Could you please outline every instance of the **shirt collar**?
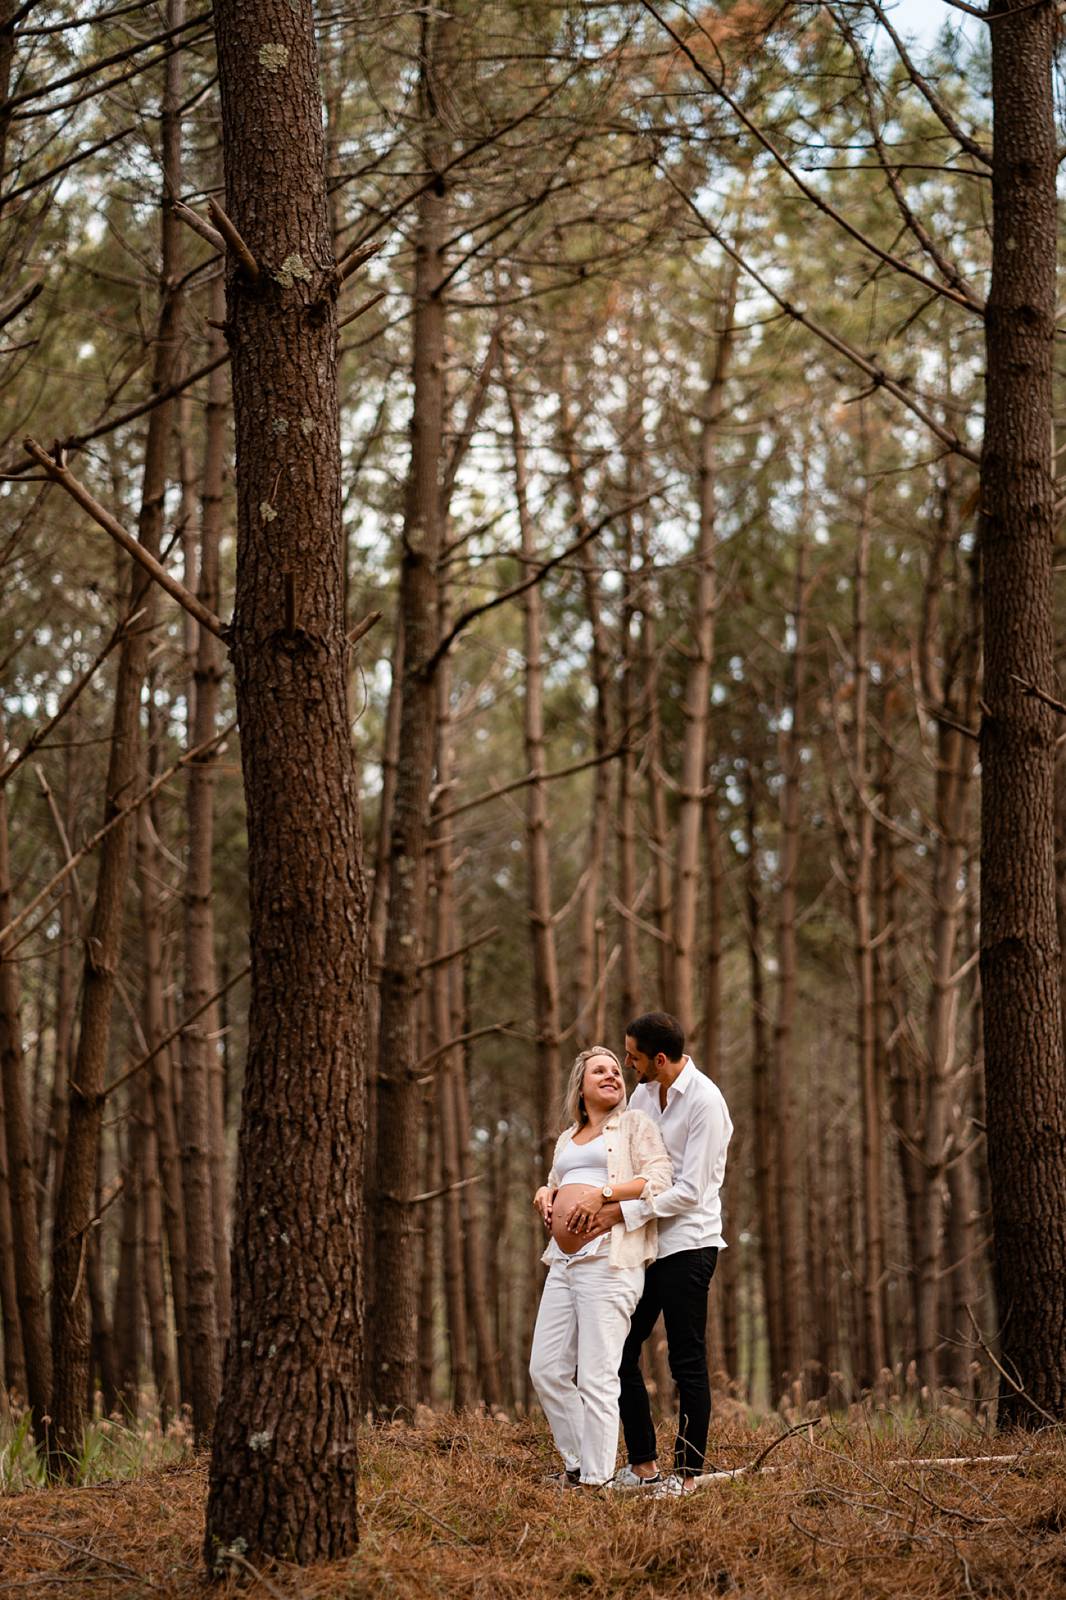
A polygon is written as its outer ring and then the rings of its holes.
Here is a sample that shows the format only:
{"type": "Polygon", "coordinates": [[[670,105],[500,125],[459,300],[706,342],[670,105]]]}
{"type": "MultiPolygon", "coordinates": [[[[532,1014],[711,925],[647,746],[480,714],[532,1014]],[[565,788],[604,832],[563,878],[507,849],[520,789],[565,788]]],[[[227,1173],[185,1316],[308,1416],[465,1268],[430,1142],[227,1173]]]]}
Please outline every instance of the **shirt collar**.
{"type": "Polygon", "coordinates": [[[668,1090],[668,1094],[673,1092],[684,1094],[691,1083],[698,1069],[696,1067],[691,1057],[686,1056],[683,1069],[668,1090]]]}

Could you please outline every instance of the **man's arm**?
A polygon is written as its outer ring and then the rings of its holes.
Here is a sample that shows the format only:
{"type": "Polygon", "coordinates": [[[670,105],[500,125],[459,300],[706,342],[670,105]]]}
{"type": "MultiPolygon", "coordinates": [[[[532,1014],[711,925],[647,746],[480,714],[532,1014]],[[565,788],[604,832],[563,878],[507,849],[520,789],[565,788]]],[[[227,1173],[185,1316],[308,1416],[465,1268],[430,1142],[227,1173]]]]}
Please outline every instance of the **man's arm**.
{"type": "Polygon", "coordinates": [[[621,1208],[628,1231],[639,1228],[654,1217],[670,1217],[695,1209],[700,1203],[720,1154],[726,1147],[731,1130],[718,1100],[707,1096],[701,1099],[692,1113],[680,1166],[671,1185],[656,1196],[644,1196],[636,1200],[623,1202],[621,1208]]]}

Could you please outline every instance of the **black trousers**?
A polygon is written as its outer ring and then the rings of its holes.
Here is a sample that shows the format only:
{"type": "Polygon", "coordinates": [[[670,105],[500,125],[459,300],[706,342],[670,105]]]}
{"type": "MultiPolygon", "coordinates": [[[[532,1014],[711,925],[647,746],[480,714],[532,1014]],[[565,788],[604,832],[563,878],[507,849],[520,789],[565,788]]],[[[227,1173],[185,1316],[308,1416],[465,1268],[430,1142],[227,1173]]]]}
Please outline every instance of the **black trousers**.
{"type": "Polygon", "coordinates": [[[647,1267],[643,1294],[635,1309],[621,1359],[619,1404],[629,1463],[634,1466],[655,1460],[658,1451],[647,1389],[639,1365],[641,1351],[661,1313],[664,1317],[670,1370],[679,1391],[680,1415],[674,1454],[675,1471],[691,1476],[702,1472],[711,1410],[711,1398],[706,1356],[707,1295],[719,1252],[714,1246],[681,1251],[661,1258],[647,1267]]]}

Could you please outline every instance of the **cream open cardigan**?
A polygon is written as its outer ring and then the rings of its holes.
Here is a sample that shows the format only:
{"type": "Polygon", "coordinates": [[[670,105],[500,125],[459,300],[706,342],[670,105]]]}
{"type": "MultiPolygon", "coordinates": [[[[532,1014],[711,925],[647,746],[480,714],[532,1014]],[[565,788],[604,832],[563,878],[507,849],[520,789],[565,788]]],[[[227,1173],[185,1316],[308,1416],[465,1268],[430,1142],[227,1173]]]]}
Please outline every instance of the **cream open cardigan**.
{"type": "MultiPolygon", "coordinates": [[[[645,1113],[629,1109],[612,1113],[602,1127],[607,1153],[608,1182],[612,1185],[643,1176],[647,1181],[646,1195],[658,1195],[672,1184],[672,1165],[659,1131],[645,1113]]],[[[639,1267],[654,1259],[657,1251],[657,1223],[651,1218],[643,1227],[628,1230],[621,1221],[611,1229],[608,1257],[611,1267],[626,1268],[639,1267]]],[[[556,1165],[559,1155],[579,1129],[576,1124],[561,1133],[556,1145],[548,1185],[553,1191],[560,1186],[556,1165]]],[[[547,1250],[541,1260],[547,1260],[547,1250]]]]}

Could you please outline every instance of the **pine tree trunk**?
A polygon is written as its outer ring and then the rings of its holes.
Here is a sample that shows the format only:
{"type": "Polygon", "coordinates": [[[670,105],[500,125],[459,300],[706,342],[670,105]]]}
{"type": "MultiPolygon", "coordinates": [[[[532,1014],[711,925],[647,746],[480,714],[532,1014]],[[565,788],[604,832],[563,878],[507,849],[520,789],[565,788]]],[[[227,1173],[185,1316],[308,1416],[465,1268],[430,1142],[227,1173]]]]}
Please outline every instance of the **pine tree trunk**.
{"type": "Polygon", "coordinates": [[[682,705],[683,735],[675,850],[675,873],[672,915],[674,997],[672,1007],[689,1037],[696,1027],[697,924],[701,881],[701,840],[708,769],[710,690],[717,594],[716,547],[718,433],[723,411],[723,393],[732,350],[737,269],[731,269],[723,302],[721,323],[703,405],[699,439],[698,533],[695,552],[696,594],[690,634],[691,650],[682,705]]]}
{"type": "Polygon", "coordinates": [[[1061,1181],[1066,1149],[1066,1076],[1059,991],[1061,960],[1055,917],[1053,862],[1053,763],[1057,729],[1053,712],[1026,688],[1055,693],[1052,585],[1056,493],[1052,475],[1052,373],[1056,308],[1057,146],[1052,75],[1058,23],[1053,8],[1015,0],[994,0],[989,8],[994,118],[992,275],[986,313],[986,423],[981,468],[984,676],[980,754],[982,767],[981,948],[989,1159],[995,1239],[995,1271],[1004,1364],[1020,1388],[1005,1383],[999,1408],[1002,1420],[1033,1423],[1066,1415],[1066,1190],[1061,1181]]]}
{"type": "MultiPolygon", "coordinates": [[[[84,1426],[90,1339],[89,1313],[83,1267],[97,1171],[102,1099],[110,1040],[110,1013],[121,944],[133,820],[127,816],[107,834],[100,848],[96,894],[87,935],[79,1040],[69,1100],[67,1145],[54,1222],[52,1303],[54,1470],[64,1473],[77,1455],[84,1426]]],[[[120,645],[113,711],[111,747],[104,802],[105,820],[131,798],[140,769],[140,699],[156,602],[155,590],[140,568],[132,564],[127,615],[143,610],[142,620],[120,645]]],[[[170,203],[169,173],[164,170],[161,236],[161,298],[152,377],[153,392],[168,390],[178,370],[181,312],[179,223],[170,203]]],[[[138,529],[139,542],[157,557],[161,541],[173,401],[154,406],[148,417],[138,529]]],[[[181,53],[176,51],[167,61],[167,104],[176,105],[181,53]]],[[[184,0],[168,0],[168,26],[178,27],[184,19],[184,0]]]]}
{"type": "MultiPolygon", "coordinates": [[[[534,1057],[539,1094],[538,1133],[541,1166],[546,1177],[550,1166],[562,1100],[561,1009],[555,932],[552,916],[551,864],[547,789],[542,777],[546,770],[543,691],[543,634],[542,601],[539,585],[533,585],[522,595],[524,662],[523,728],[526,771],[532,780],[526,788],[527,889],[532,965],[532,1007],[536,1041],[534,1057]]],[[[501,351],[501,367],[509,409],[516,500],[523,558],[530,563],[537,558],[535,530],[530,512],[524,431],[506,348],[501,351]]]]}
{"type": "MultiPolygon", "coordinates": [[[[164,1188],[160,1170],[159,1102],[153,1091],[154,1074],[161,1057],[167,1057],[167,1046],[160,1047],[168,1031],[165,1018],[164,919],[161,891],[162,857],[157,845],[159,818],[147,805],[137,815],[137,861],[140,897],[143,968],[143,1021],[146,1048],[156,1052],[151,1063],[130,1082],[130,1098],[134,1147],[133,1161],[137,1171],[142,1205],[142,1253],[146,1300],[152,1336],[153,1367],[161,1413],[175,1411],[178,1403],[177,1385],[170,1358],[165,1309],[165,1280],[162,1255],[164,1188]]],[[[182,1214],[177,1260],[171,1247],[171,1266],[175,1329],[180,1351],[187,1338],[187,1305],[184,1260],[184,1219],[182,1214]]],[[[169,1084],[169,1058],[158,1070],[169,1084]]],[[[154,748],[148,771],[154,771],[154,748]]]]}
{"type": "MultiPolygon", "coordinates": [[[[583,885],[578,896],[576,940],[571,995],[575,1041],[580,1049],[600,1041],[596,1033],[603,995],[598,986],[597,949],[603,881],[606,864],[610,807],[610,775],[608,763],[602,759],[594,769],[583,885]]],[[[584,545],[577,559],[581,573],[586,615],[591,629],[589,675],[593,690],[594,754],[603,758],[610,747],[610,694],[612,653],[603,612],[599,570],[590,545],[584,545]]],[[[559,397],[559,425],[575,531],[580,537],[589,527],[583,469],[577,445],[564,372],[561,377],[559,397]]]]}
{"type": "Polygon", "coordinates": [[[865,411],[861,411],[860,426],[863,469],[853,585],[853,723],[852,780],[855,787],[854,856],[851,886],[857,984],[857,1038],[861,1113],[864,1240],[862,1290],[864,1313],[864,1384],[874,1384],[888,1361],[884,1319],[885,1241],[882,1085],[877,1071],[873,917],[874,821],[871,807],[868,738],[869,667],[868,652],[868,593],[871,529],[871,493],[866,459],[868,452],[865,411]]]}
{"type": "Polygon", "coordinates": [[[799,1098],[797,1091],[797,1055],[794,1044],[797,985],[796,909],[800,846],[800,818],[803,724],[803,679],[806,671],[807,601],[806,545],[802,541],[797,549],[793,617],[794,643],[790,658],[788,694],[789,721],[780,736],[781,785],[778,925],[777,930],[778,987],[773,1050],[775,1086],[774,1137],[780,1253],[782,1358],[790,1382],[799,1377],[804,1354],[802,1346],[806,1325],[802,1238],[803,1211],[797,1133],[799,1098]]]}
{"type": "Polygon", "coordinates": [[[750,762],[746,765],[745,826],[745,900],[752,1037],[752,1100],[755,1159],[754,1175],[764,1307],[770,1403],[775,1404],[785,1367],[780,1292],[778,1192],[773,1167],[774,1128],[773,1079],[771,1049],[768,1034],[762,942],[762,897],[759,859],[755,779],[750,762]]]}
{"type": "MultiPolygon", "coordinates": [[[[7,1175],[15,1275],[27,1393],[36,1438],[43,1446],[47,1441],[52,1388],[52,1368],[44,1292],[42,1283],[33,1141],[22,1050],[19,968],[7,949],[0,949],[0,1075],[3,1097],[3,1128],[6,1141],[7,1175]]],[[[0,926],[6,926],[13,916],[6,789],[0,788],[0,926]]],[[[6,738],[0,717],[0,750],[6,749],[6,738]]]]}
{"type": "Polygon", "coordinates": [[[258,265],[255,279],[231,257],[227,265],[227,336],[232,358],[237,490],[237,572],[232,644],[247,819],[252,971],[232,1251],[232,1322],[214,1431],[204,1550],[209,1569],[224,1569],[228,1549],[304,1562],[347,1556],[355,1546],[361,1339],[358,1276],[366,1002],[366,910],[359,811],[348,715],[337,383],[337,309],[326,191],[318,63],[311,0],[220,0],[215,9],[226,176],[226,211],[258,265]]]}
{"type": "MultiPolygon", "coordinates": [[[[441,482],[445,396],[444,306],[440,288],[447,204],[444,178],[419,197],[415,270],[411,450],[402,539],[400,606],[404,664],[395,792],[389,835],[388,916],[381,972],[373,1196],[375,1308],[371,1334],[369,1390],[375,1408],[384,1415],[413,1408],[417,1381],[417,1253],[411,1246],[416,1222],[409,1199],[418,1175],[418,1089],[413,1077],[418,1058],[418,1008],[426,915],[427,825],[434,753],[435,673],[426,667],[437,642],[437,566],[442,546],[441,482]]],[[[423,20],[422,73],[420,87],[425,167],[438,173],[446,152],[438,101],[450,51],[455,19],[436,14],[423,20]]]]}
{"type": "MultiPolygon", "coordinates": [[[[228,1306],[228,1265],[219,1244],[224,1237],[224,1217],[218,1217],[216,1172],[225,1122],[218,1089],[218,1005],[205,1005],[218,988],[215,960],[212,875],[214,777],[219,753],[213,750],[189,765],[185,791],[187,850],[183,899],[184,979],[182,1008],[196,1019],[181,1033],[182,1107],[180,1133],[186,1261],[184,1295],[194,1437],[202,1442],[210,1438],[219,1397],[222,1346],[220,1300],[228,1306]]],[[[228,402],[225,370],[210,377],[206,412],[198,574],[198,596],[216,615],[219,610],[219,544],[223,512],[228,402]]],[[[188,693],[190,710],[187,744],[195,749],[212,737],[216,728],[222,664],[219,641],[202,625],[197,630],[188,693]]],[[[215,318],[225,310],[215,295],[215,318]]]]}

